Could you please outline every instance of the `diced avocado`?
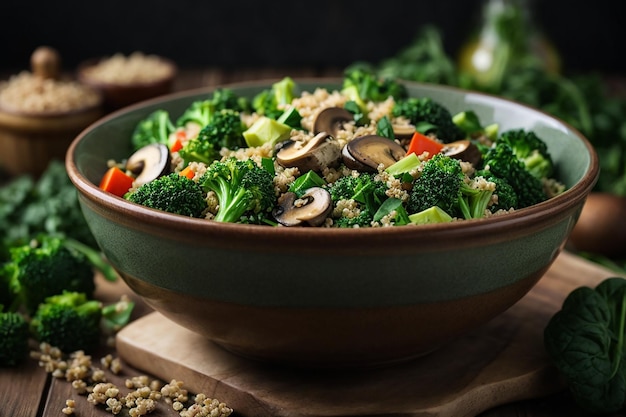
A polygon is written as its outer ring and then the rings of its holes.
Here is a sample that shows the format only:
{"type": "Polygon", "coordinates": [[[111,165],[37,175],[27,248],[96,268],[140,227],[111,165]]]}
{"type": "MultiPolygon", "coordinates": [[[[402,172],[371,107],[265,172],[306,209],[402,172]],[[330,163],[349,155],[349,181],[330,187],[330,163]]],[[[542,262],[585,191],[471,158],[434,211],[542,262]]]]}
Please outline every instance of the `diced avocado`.
{"type": "Polygon", "coordinates": [[[250,126],[247,130],[243,132],[244,139],[249,147],[256,147],[261,146],[266,143],[274,143],[285,140],[289,138],[291,130],[291,127],[268,117],[261,117],[250,126]]]}
{"type": "Polygon", "coordinates": [[[443,210],[437,206],[432,207],[427,209],[420,212],[409,215],[409,220],[413,223],[418,225],[425,224],[439,223],[452,222],[452,217],[443,210]]]}

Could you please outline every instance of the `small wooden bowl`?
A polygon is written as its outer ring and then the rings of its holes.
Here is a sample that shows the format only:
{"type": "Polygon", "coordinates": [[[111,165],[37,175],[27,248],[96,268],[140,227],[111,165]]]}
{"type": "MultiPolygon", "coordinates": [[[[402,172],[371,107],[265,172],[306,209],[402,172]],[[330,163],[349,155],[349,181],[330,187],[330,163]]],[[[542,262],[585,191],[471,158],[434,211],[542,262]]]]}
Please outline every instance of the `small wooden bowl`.
{"type": "Polygon", "coordinates": [[[78,66],[77,73],[77,77],[80,82],[93,88],[101,92],[103,96],[104,104],[106,110],[111,111],[145,100],[167,94],[171,92],[177,72],[177,67],[174,62],[162,57],[158,57],[158,65],[163,65],[167,67],[166,75],[152,80],[124,82],[104,81],[94,77],[90,73],[96,66],[103,62],[106,58],[96,58],[85,61],[78,66]]]}
{"type": "MultiPolygon", "coordinates": [[[[64,111],[51,110],[29,111],[4,105],[0,101],[0,165],[0,169],[9,175],[33,174],[38,177],[47,167],[49,162],[54,159],[63,160],[68,147],[74,138],[85,128],[103,115],[101,96],[97,97],[97,101],[85,105],[85,107],[64,111]]],[[[60,64],[58,55],[54,49],[46,47],[37,48],[31,58],[32,73],[34,77],[58,79],[60,64]]]]}

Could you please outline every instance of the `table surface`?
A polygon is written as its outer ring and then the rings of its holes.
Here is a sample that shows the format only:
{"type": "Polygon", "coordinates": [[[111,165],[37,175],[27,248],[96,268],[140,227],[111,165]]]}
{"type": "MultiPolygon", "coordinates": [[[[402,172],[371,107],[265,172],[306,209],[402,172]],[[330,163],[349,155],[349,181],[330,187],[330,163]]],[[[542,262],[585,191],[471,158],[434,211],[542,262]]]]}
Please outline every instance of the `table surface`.
{"type": "MultiPolygon", "coordinates": [[[[63,379],[56,378],[49,374],[33,359],[28,359],[25,363],[14,369],[0,369],[0,387],[3,394],[3,399],[0,405],[0,417],[46,417],[63,415],[61,411],[65,406],[65,401],[71,398],[76,400],[75,415],[82,417],[97,417],[112,415],[102,407],[95,407],[87,402],[86,396],[79,396],[69,382],[63,379]]],[[[209,68],[180,70],[173,90],[180,91],[194,88],[217,86],[242,81],[264,79],[273,79],[288,75],[295,78],[308,77],[341,76],[341,69],[275,69],[239,69],[235,71],[209,68]]],[[[563,416],[574,417],[586,415],[576,407],[569,393],[565,391],[545,398],[523,401],[498,407],[483,413],[481,417],[516,417],[563,416]]],[[[120,279],[116,284],[98,280],[97,297],[105,302],[117,301],[122,294],[128,294],[136,303],[134,318],[139,317],[153,311],[133,294],[120,279]]],[[[125,378],[146,374],[125,364],[120,375],[106,374],[109,380],[122,386],[125,378]]],[[[151,416],[176,416],[180,414],[169,407],[160,406],[151,416]]],[[[113,348],[102,347],[101,350],[92,354],[94,363],[99,366],[99,359],[109,353],[116,354],[113,348]]],[[[228,404],[234,409],[236,414],[237,404],[228,404]]]]}

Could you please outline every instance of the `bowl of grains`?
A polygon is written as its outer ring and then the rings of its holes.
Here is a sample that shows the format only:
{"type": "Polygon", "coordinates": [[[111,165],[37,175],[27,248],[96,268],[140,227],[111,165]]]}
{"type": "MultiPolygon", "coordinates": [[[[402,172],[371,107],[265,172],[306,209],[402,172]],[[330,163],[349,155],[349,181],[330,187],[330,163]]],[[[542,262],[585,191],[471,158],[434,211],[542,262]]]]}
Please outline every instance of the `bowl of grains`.
{"type": "Polygon", "coordinates": [[[102,116],[102,98],[99,92],[74,80],[61,77],[61,62],[58,52],[52,48],[43,46],[36,49],[31,56],[31,71],[25,70],[12,76],[8,80],[0,81],[0,165],[0,169],[11,175],[27,174],[40,175],[52,159],[62,160],[71,141],[80,131],[102,116]]]}
{"type": "Polygon", "coordinates": [[[159,96],[171,92],[177,69],[176,65],[171,60],[158,56],[137,51],[126,55],[118,53],[105,57],[86,60],[78,66],[77,78],[83,83],[101,92],[103,96],[105,108],[113,110],[141,101],[159,96]]]}

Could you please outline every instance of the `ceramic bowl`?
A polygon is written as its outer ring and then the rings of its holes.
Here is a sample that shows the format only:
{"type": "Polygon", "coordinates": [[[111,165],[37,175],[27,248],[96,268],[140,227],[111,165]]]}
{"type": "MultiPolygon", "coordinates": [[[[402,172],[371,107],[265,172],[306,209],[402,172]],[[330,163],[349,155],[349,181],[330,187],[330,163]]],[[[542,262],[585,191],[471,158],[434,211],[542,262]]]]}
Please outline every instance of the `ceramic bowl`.
{"type": "Polygon", "coordinates": [[[92,58],[83,62],[77,67],[77,77],[79,81],[101,92],[106,110],[111,111],[145,100],[171,93],[177,72],[177,67],[174,62],[164,57],[150,56],[136,53],[126,56],[118,54],[111,57],[92,58]],[[140,79],[136,78],[124,79],[128,75],[123,72],[136,72],[140,70],[139,65],[146,66],[145,74],[150,74],[150,66],[158,65],[161,71],[152,78],[152,75],[140,79]],[[107,78],[102,78],[92,71],[114,57],[120,59],[120,64],[108,68],[107,78]],[[134,63],[130,63],[133,56],[137,59],[134,63]],[[148,58],[152,61],[144,61],[148,58]]]}
{"type": "MultiPolygon", "coordinates": [[[[521,127],[535,130],[547,143],[557,166],[556,175],[569,189],[554,199],[507,215],[481,220],[409,227],[355,229],[293,228],[220,223],[169,214],[138,206],[100,190],[97,185],[110,158],[122,159],[130,155],[129,136],[136,122],[160,107],[176,117],[193,101],[210,95],[210,90],[186,91],[130,107],[101,119],[79,135],[69,149],[66,160],[69,176],[78,189],[83,212],[100,246],[131,289],[165,317],[200,334],[233,353],[270,362],[319,367],[364,367],[388,364],[427,354],[493,318],[517,302],[535,285],[561,251],[598,176],[597,156],[587,140],[571,127],[539,111],[503,99],[447,87],[407,83],[411,95],[432,97],[454,112],[472,108],[485,121],[498,121],[503,129],[521,127]]],[[[240,95],[251,96],[269,86],[272,82],[229,85],[240,95]]],[[[302,89],[311,91],[315,86],[338,87],[338,80],[295,80],[302,89]]]]}

